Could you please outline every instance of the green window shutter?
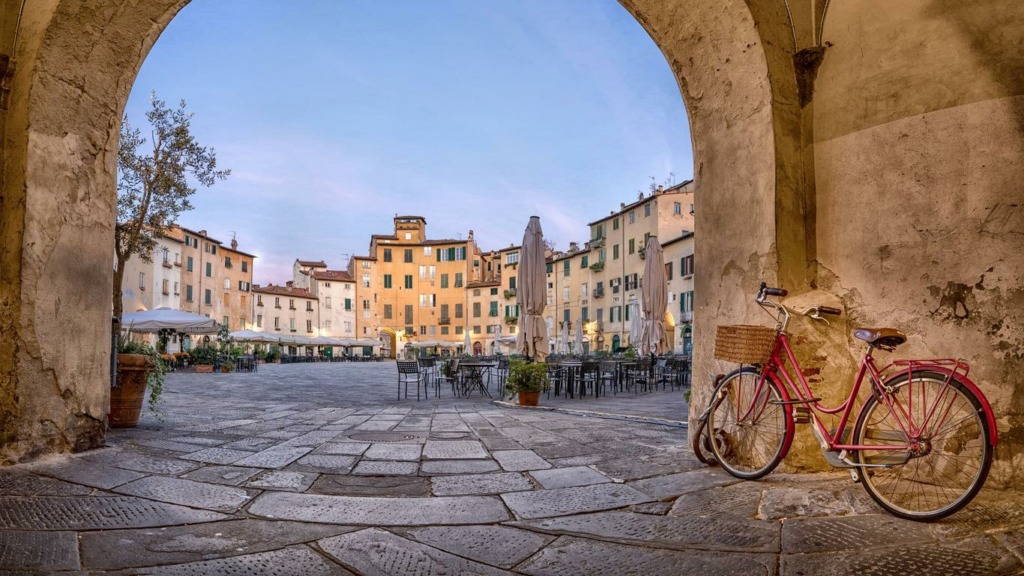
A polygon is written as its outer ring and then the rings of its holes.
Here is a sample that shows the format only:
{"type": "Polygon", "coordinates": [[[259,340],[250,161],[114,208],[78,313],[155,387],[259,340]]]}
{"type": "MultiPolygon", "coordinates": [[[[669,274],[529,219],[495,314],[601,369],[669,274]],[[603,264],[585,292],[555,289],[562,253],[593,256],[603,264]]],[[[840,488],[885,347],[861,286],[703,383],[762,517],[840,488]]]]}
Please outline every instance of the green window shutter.
{"type": "Polygon", "coordinates": [[[352,301],[350,298],[346,298],[345,301],[345,310],[351,310],[352,308],[352,301]]]}

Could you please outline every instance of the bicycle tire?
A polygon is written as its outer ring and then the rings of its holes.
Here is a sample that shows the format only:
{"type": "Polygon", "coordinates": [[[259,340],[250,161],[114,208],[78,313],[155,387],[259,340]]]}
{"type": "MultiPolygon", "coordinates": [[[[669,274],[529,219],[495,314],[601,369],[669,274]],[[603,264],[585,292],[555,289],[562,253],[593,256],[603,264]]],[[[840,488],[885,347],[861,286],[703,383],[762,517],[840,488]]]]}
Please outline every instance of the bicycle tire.
{"type": "MultiPolygon", "coordinates": [[[[971,390],[955,379],[951,381],[946,396],[938,396],[945,384],[946,374],[930,371],[915,371],[912,375],[902,374],[888,383],[892,388],[891,396],[900,402],[916,422],[923,421],[923,416],[936,398],[941,398],[940,406],[945,414],[939,421],[940,428],[925,432],[920,455],[910,451],[860,450],[857,454],[861,479],[865,489],[877,504],[893,515],[914,521],[932,521],[947,517],[966,506],[977,494],[986,480],[993,455],[990,434],[981,402],[971,390]],[[866,466],[892,463],[884,468],[866,466]]],[[[906,437],[889,407],[873,394],[867,400],[858,417],[854,430],[853,444],[882,446],[906,444],[906,437]]]]}
{"type": "Polygon", "coordinates": [[[690,441],[692,450],[699,461],[710,466],[716,466],[718,463],[713,454],[713,450],[710,444],[710,439],[708,434],[707,421],[708,420],[701,418],[695,431],[691,436],[690,441]]]}
{"type": "Polygon", "coordinates": [[[768,474],[778,465],[790,443],[794,432],[791,405],[778,403],[786,398],[771,379],[766,380],[763,387],[759,389],[760,371],[750,367],[743,367],[728,374],[715,389],[707,424],[711,448],[719,465],[735,477],[747,480],[755,480],[768,474]]]}

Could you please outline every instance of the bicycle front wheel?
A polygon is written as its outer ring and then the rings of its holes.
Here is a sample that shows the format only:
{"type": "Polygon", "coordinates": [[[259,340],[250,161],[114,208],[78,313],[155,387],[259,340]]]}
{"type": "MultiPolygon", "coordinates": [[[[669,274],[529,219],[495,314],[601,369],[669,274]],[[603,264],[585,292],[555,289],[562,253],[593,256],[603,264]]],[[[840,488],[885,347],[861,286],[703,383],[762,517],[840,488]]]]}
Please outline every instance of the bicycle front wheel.
{"type": "Polygon", "coordinates": [[[733,476],[748,480],[758,479],[771,472],[781,460],[785,448],[791,439],[793,425],[791,406],[781,403],[782,397],[773,381],[767,380],[761,383],[759,371],[752,368],[744,368],[727,375],[716,389],[712,398],[712,407],[707,422],[711,447],[719,464],[733,476]]]}
{"type": "Polygon", "coordinates": [[[912,520],[929,521],[944,518],[968,504],[984,484],[992,460],[992,446],[981,403],[970,390],[954,379],[947,386],[945,374],[920,370],[909,377],[902,375],[890,383],[894,390],[882,402],[872,394],[865,403],[854,430],[854,444],[878,448],[858,451],[862,482],[869,495],[883,508],[896,516],[912,520]]]}

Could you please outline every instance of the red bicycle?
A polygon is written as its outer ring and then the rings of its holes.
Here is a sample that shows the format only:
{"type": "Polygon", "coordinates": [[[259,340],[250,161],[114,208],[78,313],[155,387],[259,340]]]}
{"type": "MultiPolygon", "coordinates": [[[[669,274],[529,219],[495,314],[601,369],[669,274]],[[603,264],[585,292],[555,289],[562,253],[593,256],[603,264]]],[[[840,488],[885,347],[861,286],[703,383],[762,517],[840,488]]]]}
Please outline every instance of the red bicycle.
{"type": "MultiPolygon", "coordinates": [[[[740,368],[718,378],[711,400],[699,421],[692,443],[699,458],[710,461],[702,452],[709,451],[721,466],[735,477],[751,480],[768,475],[785,457],[794,438],[796,423],[809,423],[830,465],[850,469],[852,476],[882,508],[899,517],[927,522],[951,515],[972,501],[986,480],[997,439],[995,419],[989,403],[976,385],[968,378],[969,364],[959,359],[896,360],[879,370],[872,355],[876,349],[891,351],[907,340],[905,334],[890,328],[861,328],[853,330],[853,336],[868,343],[856,379],[845,401],[837,407],[825,407],[812,393],[792,349],[786,330],[792,311],[767,297],[786,297],[787,291],[762,284],[756,300],[777,321],[774,328],[759,326],[720,326],[716,339],[716,358],[742,363],[740,368]],[[854,406],[866,377],[871,391],[853,421],[854,406]],[[837,428],[827,429],[819,415],[840,415],[837,428]]],[[[822,315],[840,315],[841,310],[820,306],[805,311],[801,314],[826,323],[822,315]]]]}

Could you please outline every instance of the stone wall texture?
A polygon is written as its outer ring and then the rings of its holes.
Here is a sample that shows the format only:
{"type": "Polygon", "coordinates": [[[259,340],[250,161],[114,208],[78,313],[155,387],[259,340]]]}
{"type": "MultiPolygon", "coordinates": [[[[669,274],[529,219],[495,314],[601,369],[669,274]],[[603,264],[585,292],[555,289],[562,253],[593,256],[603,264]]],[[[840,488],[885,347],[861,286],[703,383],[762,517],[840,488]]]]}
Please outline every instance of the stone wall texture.
{"type": "MultiPolygon", "coordinates": [[[[761,280],[788,288],[793,306],[829,303],[844,307],[845,316],[830,327],[793,322],[800,356],[827,400],[841,398],[863,346],[847,335],[854,325],[890,325],[909,333],[906,355],[967,358],[974,365],[971,375],[993,402],[1002,439],[991,478],[1002,485],[1020,479],[1024,449],[1023,323],[1024,196],[1019,185],[1024,132],[1024,4],[1011,0],[977,3],[954,0],[826,2],[804,0],[620,0],[662,50],[688,109],[694,155],[697,253],[694,405],[705,402],[712,376],[729,368],[713,359],[713,335],[716,324],[761,321],[753,296],[761,280]]],[[[138,69],[163,28],[187,2],[176,0],[44,0],[0,6],[0,54],[12,56],[0,114],[3,201],[0,213],[0,462],[15,462],[41,453],[84,449],[102,444],[108,398],[110,249],[113,234],[115,149],[121,112],[138,69]]],[[[811,441],[802,437],[789,464],[795,470],[823,466],[811,441]]]]}

